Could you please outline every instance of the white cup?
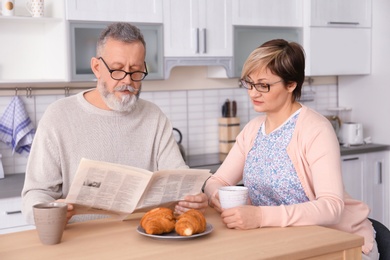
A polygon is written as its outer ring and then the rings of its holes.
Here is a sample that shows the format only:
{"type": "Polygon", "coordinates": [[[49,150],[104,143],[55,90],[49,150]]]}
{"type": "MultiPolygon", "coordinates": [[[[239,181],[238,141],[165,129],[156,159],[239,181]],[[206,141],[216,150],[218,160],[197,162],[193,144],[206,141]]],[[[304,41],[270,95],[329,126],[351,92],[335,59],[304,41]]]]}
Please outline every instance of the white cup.
{"type": "Polygon", "coordinates": [[[248,200],[248,188],[243,186],[225,186],[219,188],[219,198],[221,205],[222,208],[225,209],[236,207],[242,205],[246,205],[248,200]]]}
{"type": "Polygon", "coordinates": [[[43,17],[44,15],[44,0],[27,0],[26,4],[26,8],[32,16],[33,17],[43,17]]]}
{"type": "Polygon", "coordinates": [[[1,5],[2,15],[5,16],[14,16],[15,10],[15,0],[2,0],[1,3],[2,3],[1,5]]]}

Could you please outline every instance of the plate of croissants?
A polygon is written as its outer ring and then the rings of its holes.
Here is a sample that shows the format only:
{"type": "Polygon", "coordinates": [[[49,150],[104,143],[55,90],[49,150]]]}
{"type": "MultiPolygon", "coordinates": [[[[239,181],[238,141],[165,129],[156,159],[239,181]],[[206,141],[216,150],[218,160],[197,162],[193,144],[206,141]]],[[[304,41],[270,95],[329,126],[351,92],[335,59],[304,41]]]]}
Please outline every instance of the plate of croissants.
{"type": "Polygon", "coordinates": [[[207,235],[213,231],[213,226],[207,222],[202,212],[194,209],[191,209],[184,213],[176,217],[170,208],[158,207],[146,212],[144,216],[140,219],[140,224],[137,228],[137,232],[145,236],[160,239],[190,239],[201,236],[207,235]]]}

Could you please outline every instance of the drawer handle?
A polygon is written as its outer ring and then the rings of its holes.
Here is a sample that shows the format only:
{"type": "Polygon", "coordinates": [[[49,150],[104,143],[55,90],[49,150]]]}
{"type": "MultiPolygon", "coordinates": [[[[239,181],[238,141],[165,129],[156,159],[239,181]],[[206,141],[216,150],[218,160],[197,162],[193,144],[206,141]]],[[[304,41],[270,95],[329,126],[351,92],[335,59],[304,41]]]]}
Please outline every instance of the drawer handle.
{"type": "Polygon", "coordinates": [[[350,161],[357,160],[360,158],[358,157],[352,157],[350,158],[346,158],[342,160],[344,161],[350,161]]]}
{"type": "Polygon", "coordinates": [[[330,21],[329,23],[328,21],[328,24],[333,25],[359,25],[359,22],[334,22],[330,21]]]}
{"type": "Polygon", "coordinates": [[[203,38],[204,42],[203,43],[204,49],[203,53],[207,53],[207,41],[206,36],[207,38],[206,30],[204,27],[203,32],[203,38]]]}
{"type": "Polygon", "coordinates": [[[200,47],[199,44],[200,46],[199,39],[199,28],[197,28],[196,31],[196,53],[198,54],[200,51],[200,47]]]}
{"type": "Polygon", "coordinates": [[[379,178],[378,182],[380,182],[377,184],[382,184],[382,162],[378,161],[380,162],[377,162],[378,176],[378,180],[379,178]]]}
{"type": "Polygon", "coordinates": [[[6,211],[6,213],[7,215],[18,214],[22,213],[21,210],[16,210],[18,211],[6,211]]]}

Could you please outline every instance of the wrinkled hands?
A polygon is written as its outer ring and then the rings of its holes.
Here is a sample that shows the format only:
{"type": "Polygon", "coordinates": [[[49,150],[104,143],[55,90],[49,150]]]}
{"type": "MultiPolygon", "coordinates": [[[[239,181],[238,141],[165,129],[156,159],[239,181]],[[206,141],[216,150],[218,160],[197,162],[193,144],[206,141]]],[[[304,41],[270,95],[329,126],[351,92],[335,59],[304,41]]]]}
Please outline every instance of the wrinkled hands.
{"type": "Polygon", "coordinates": [[[202,212],[206,212],[205,211],[208,206],[208,199],[205,193],[200,193],[196,195],[187,195],[183,201],[178,202],[178,203],[175,207],[175,213],[177,214],[181,214],[189,210],[190,209],[196,209],[202,212]]]}

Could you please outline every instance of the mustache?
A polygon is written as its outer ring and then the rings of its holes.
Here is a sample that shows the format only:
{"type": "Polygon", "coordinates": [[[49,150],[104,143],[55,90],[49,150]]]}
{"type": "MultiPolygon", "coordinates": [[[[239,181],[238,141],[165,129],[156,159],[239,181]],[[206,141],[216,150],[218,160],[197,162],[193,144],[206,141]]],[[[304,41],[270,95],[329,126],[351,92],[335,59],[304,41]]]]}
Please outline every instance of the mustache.
{"type": "Polygon", "coordinates": [[[128,90],[130,92],[135,94],[139,92],[139,89],[137,89],[133,87],[130,85],[121,85],[123,86],[119,86],[114,89],[116,91],[123,91],[128,90]]]}

